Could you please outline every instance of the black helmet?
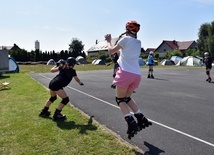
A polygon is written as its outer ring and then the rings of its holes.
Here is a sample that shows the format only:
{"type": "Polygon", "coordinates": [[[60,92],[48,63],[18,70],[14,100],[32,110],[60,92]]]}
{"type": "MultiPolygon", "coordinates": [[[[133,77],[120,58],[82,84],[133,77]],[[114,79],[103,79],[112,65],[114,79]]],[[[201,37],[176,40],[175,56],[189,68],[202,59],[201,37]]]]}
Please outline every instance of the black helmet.
{"type": "Polygon", "coordinates": [[[68,59],[67,57],[67,62],[68,66],[72,66],[76,64],[77,64],[77,62],[75,58],[73,57],[69,57],[68,59]]]}
{"type": "Polygon", "coordinates": [[[66,62],[65,60],[61,59],[56,63],[58,67],[59,66],[61,65],[64,66],[66,62]]]}
{"type": "Polygon", "coordinates": [[[64,65],[65,65],[66,61],[62,59],[61,59],[57,62],[64,65]]]}

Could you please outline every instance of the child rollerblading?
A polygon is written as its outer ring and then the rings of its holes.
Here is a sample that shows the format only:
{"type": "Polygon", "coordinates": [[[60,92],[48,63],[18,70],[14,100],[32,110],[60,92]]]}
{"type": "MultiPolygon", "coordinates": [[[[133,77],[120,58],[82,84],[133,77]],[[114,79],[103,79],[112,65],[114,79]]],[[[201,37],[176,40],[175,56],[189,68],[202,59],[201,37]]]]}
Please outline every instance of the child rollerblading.
{"type": "Polygon", "coordinates": [[[64,87],[66,87],[72,80],[74,78],[76,82],[80,84],[80,85],[84,85],[83,84],[79,79],[77,75],[75,70],[73,68],[77,63],[75,59],[76,58],[70,57],[67,60],[67,61],[62,60],[58,61],[56,66],[54,66],[51,70],[52,73],[56,72],[60,72],[50,81],[49,85],[50,93],[50,97],[46,102],[45,106],[44,107],[41,111],[39,115],[40,116],[45,117],[50,116],[51,112],[49,110],[50,105],[56,100],[57,100],[57,96],[58,96],[62,99],[55,111],[53,117],[53,119],[54,121],[59,120],[64,120],[66,119],[66,115],[62,114],[61,112],[65,105],[67,105],[68,102],[69,104],[69,98],[63,88],[64,87]]]}
{"type": "Polygon", "coordinates": [[[210,72],[212,68],[212,64],[213,60],[209,53],[207,52],[205,52],[204,55],[203,63],[205,64],[206,69],[206,73],[208,77],[209,78],[205,80],[210,83],[212,81],[211,77],[210,72]]]}
{"type": "Polygon", "coordinates": [[[137,33],[140,29],[140,24],[139,24],[135,21],[130,21],[126,23],[126,32],[121,35],[126,35],[120,39],[117,43],[116,45],[112,46],[111,41],[111,34],[109,34],[105,35],[105,39],[107,40],[108,48],[109,51],[112,56],[115,53],[120,50],[120,53],[118,61],[119,67],[116,73],[115,79],[114,79],[113,83],[115,83],[116,87],[116,97],[115,97],[117,105],[119,106],[123,114],[128,126],[127,135],[128,133],[128,138],[131,139],[140,130],[139,124],[141,126],[148,126],[148,125],[143,118],[139,117],[139,119],[137,123],[131,113],[132,110],[135,114],[141,114],[143,115],[135,102],[131,97],[132,94],[135,89],[139,86],[141,79],[141,71],[138,60],[140,56],[141,52],[141,41],[137,39],[137,33]],[[143,124],[142,122],[143,119],[143,124]]]}
{"type": "Polygon", "coordinates": [[[149,54],[148,59],[148,63],[149,69],[148,70],[148,74],[147,78],[151,78],[154,79],[153,72],[154,61],[153,58],[153,51],[150,51],[149,54]]]}

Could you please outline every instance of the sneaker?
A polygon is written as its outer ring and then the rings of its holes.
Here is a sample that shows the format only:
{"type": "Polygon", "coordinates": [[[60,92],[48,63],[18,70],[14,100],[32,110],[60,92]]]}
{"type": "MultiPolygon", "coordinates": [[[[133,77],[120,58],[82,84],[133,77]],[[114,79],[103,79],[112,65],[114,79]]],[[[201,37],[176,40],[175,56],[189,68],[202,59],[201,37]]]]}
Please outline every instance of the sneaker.
{"type": "Polygon", "coordinates": [[[54,119],[55,121],[58,120],[65,120],[66,119],[66,115],[65,115],[61,113],[55,113],[53,117],[53,121],[54,119]]]}
{"type": "Polygon", "coordinates": [[[208,78],[208,82],[210,83],[211,82],[211,78],[208,78]]]}
{"type": "Polygon", "coordinates": [[[155,76],[151,75],[151,78],[154,79],[154,77],[155,76]]]}
{"type": "Polygon", "coordinates": [[[147,78],[150,78],[150,75],[148,74],[147,78]]]}
{"type": "Polygon", "coordinates": [[[139,130],[140,132],[140,130],[136,122],[132,116],[129,116],[125,117],[126,122],[127,120],[128,128],[127,132],[128,136],[128,139],[132,139],[130,138],[134,137],[135,133],[136,135],[139,130]]]}
{"type": "Polygon", "coordinates": [[[47,110],[42,109],[42,110],[39,115],[39,116],[46,117],[50,116],[51,112],[47,110]]]}
{"type": "Polygon", "coordinates": [[[208,81],[209,81],[209,77],[208,79],[205,80],[208,81]]]}
{"type": "Polygon", "coordinates": [[[115,86],[117,85],[113,84],[112,83],[111,88],[115,89],[117,87],[115,86]]]}
{"type": "Polygon", "coordinates": [[[144,129],[145,127],[149,127],[149,125],[152,125],[152,122],[148,121],[146,117],[141,113],[137,114],[135,114],[133,115],[137,118],[138,124],[138,125],[140,128],[140,130],[144,129]]]}

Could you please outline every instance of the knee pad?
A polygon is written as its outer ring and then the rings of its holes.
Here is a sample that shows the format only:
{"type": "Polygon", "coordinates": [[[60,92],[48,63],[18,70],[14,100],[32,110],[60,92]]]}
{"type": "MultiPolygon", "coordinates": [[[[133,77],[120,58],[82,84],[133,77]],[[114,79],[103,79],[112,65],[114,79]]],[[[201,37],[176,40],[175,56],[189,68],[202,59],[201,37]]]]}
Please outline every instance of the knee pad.
{"type": "Polygon", "coordinates": [[[115,78],[116,74],[113,74],[113,78],[115,78]]]}
{"type": "Polygon", "coordinates": [[[131,98],[132,97],[126,97],[126,101],[124,102],[129,103],[131,99],[131,98]]]}
{"type": "Polygon", "coordinates": [[[69,97],[65,97],[67,98],[63,98],[61,102],[62,104],[67,105],[67,104],[69,101],[69,97]]]}
{"type": "Polygon", "coordinates": [[[49,99],[49,101],[53,103],[57,98],[57,96],[51,96],[49,99]]]}
{"type": "Polygon", "coordinates": [[[153,69],[150,69],[151,72],[153,72],[153,69]]]}
{"type": "Polygon", "coordinates": [[[116,101],[116,102],[118,105],[118,107],[121,102],[126,102],[126,98],[125,97],[123,98],[119,98],[115,97],[116,101]]]}
{"type": "Polygon", "coordinates": [[[206,74],[209,75],[210,73],[210,71],[206,71],[206,74]]]}
{"type": "Polygon", "coordinates": [[[151,69],[148,70],[151,71],[151,69]]]}

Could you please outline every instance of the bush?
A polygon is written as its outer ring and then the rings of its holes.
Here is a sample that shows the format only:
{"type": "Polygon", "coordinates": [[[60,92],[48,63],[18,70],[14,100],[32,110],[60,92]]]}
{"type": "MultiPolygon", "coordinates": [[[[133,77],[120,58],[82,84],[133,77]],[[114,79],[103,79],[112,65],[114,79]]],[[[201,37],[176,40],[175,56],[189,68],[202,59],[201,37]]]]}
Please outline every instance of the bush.
{"type": "Polygon", "coordinates": [[[165,56],[165,59],[169,59],[173,56],[179,56],[183,57],[183,53],[181,51],[177,50],[172,50],[174,51],[168,51],[165,56]]]}

